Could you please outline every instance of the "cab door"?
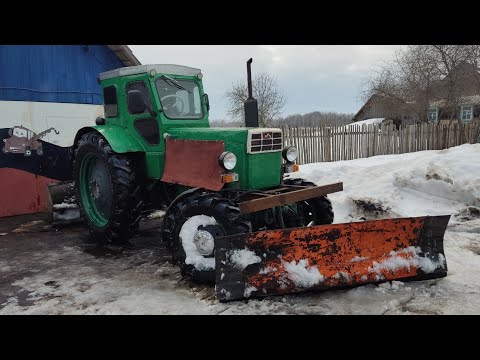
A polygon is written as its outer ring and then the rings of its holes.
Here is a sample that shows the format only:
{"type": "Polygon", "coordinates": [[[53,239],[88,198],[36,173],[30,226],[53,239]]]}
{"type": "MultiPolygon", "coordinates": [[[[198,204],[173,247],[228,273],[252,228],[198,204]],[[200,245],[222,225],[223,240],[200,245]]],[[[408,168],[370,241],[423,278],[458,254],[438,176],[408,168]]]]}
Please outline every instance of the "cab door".
{"type": "Polygon", "coordinates": [[[135,80],[129,82],[125,85],[126,101],[128,117],[127,121],[132,131],[139,140],[145,145],[147,145],[147,151],[155,151],[160,143],[160,131],[157,119],[149,113],[148,108],[153,109],[152,102],[152,98],[148,87],[144,80],[135,80]],[[136,90],[141,92],[145,102],[148,105],[143,113],[136,113],[129,107],[129,91],[136,90]]]}

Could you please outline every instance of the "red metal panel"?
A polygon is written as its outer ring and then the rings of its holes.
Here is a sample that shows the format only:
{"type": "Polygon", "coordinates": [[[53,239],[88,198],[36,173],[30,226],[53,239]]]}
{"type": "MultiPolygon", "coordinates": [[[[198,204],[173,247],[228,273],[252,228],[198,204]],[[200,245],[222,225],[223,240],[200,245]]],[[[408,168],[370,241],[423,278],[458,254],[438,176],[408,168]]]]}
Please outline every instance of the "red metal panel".
{"type": "Polygon", "coordinates": [[[0,217],[34,213],[47,211],[47,190],[46,185],[57,181],[19,170],[7,168],[0,168],[0,217]]]}
{"type": "Polygon", "coordinates": [[[224,143],[221,141],[206,141],[180,140],[168,139],[166,142],[166,161],[163,176],[161,180],[165,182],[203,188],[215,191],[219,191],[224,185],[221,180],[221,175],[224,171],[217,161],[224,150],[224,143]]]}

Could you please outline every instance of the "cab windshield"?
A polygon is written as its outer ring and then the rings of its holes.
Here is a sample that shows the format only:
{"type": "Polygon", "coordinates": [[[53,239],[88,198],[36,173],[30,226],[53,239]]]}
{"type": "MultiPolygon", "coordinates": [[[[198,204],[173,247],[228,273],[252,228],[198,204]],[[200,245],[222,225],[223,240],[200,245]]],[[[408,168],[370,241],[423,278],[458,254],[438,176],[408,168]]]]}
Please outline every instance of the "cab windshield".
{"type": "Polygon", "coordinates": [[[197,83],[192,80],[180,80],[174,79],[165,75],[156,80],[156,86],[165,116],[171,119],[199,119],[203,118],[203,111],[201,103],[200,89],[197,83]]]}

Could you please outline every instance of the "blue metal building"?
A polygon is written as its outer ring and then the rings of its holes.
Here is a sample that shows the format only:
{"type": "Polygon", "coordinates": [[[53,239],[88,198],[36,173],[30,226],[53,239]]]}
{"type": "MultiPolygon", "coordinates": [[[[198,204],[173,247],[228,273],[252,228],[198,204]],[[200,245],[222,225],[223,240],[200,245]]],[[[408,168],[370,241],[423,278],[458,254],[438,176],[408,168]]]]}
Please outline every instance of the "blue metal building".
{"type": "Polygon", "coordinates": [[[139,65],[140,63],[125,45],[0,45],[0,100],[92,104],[102,104],[102,98],[97,79],[98,73],[126,66],[139,65]]]}

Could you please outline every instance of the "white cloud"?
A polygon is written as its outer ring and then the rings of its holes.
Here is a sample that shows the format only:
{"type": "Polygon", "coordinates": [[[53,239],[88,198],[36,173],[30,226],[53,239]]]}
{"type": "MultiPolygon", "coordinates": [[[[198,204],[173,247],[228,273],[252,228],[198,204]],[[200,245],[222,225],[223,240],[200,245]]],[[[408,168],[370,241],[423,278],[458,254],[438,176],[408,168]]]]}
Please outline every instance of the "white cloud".
{"type": "Polygon", "coordinates": [[[361,79],[376,64],[381,60],[388,60],[399,46],[390,45],[226,45],[129,45],[142,64],[167,63],[179,64],[201,68],[204,75],[204,88],[209,95],[212,109],[210,115],[212,119],[226,118],[226,102],[223,94],[232,84],[246,76],[246,60],[253,57],[252,72],[268,71],[277,77],[279,85],[287,98],[287,104],[284,110],[284,114],[320,111],[356,112],[361,104],[357,101],[361,79]]]}

